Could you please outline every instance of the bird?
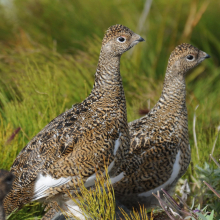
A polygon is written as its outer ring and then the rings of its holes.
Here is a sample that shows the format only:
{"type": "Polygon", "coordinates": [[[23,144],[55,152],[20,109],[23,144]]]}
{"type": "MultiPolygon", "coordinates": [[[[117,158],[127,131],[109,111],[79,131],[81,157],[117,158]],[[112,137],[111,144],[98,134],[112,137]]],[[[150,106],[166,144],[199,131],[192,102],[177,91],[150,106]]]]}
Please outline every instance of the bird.
{"type": "Polygon", "coordinates": [[[10,191],[14,177],[13,174],[5,170],[0,169],[0,220],[5,220],[5,214],[3,206],[3,200],[9,191],[10,191]]]}
{"type": "MultiPolygon", "coordinates": [[[[129,151],[130,141],[127,120],[126,103],[122,80],[120,73],[120,59],[122,54],[140,42],[145,40],[141,36],[135,33],[127,27],[119,24],[109,27],[105,34],[103,39],[98,63],[95,75],[95,81],[91,93],[85,100],[71,108],[54,119],[39,132],[20,152],[11,167],[11,171],[15,176],[11,191],[4,200],[4,207],[7,215],[16,209],[19,210],[23,205],[33,201],[42,201],[49,204],[57,204],[63,209],[70,207],[75,207],[71,199],[64,196],[66,191],[75,189],[80,180],[84,182],[85,187],[90,187],[95,184],[96,172],[104,173],[107,165],[109,174],[113,177],[121,163],[128,155],[129,151]]],[[[50,205],[54,209],[55,205],[50,205]]]]}
{"type": "Polygon", "coordinates": [[[191,158],[191,153],[189,141],[187,112],[186,101],[186,88],[185,77],[187,72],[199,64],[205,59],[210,57],[208,54],[189,44],[184,43],[177,46],[170,55],[164,81],[162,93],[158,101],[148,114],[140,118],[129,123],[130,143],[129,159],[126,162],[118,171],[116,176],[111,178],[116,198],[117,201],[129,209],[139,208],[139,205],[143,205],[147,208],[159,205],[155,197],[151,194],[163,189],[170,193],[172,193],[179,178],[181,178],[188,168],[191,158]]]}

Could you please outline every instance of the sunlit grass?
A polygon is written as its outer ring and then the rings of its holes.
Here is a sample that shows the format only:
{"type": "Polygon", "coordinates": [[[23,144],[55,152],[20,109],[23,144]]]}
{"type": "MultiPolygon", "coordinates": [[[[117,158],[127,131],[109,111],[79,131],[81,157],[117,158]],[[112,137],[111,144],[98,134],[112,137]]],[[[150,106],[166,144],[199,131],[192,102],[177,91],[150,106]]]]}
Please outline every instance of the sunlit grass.
{"type": "Polygon", "coordinates": [[[136,211],[134,210],[131,212],[130,213],[126,213],[123,209],[120,209],[121,213],[122,213],[124,218],[120,218],[120,220],[124,220],[122,219],[129,220],[153,220],[153,212],[151,212],[151,213],[147,211],[148,210],[143,207],[145,206],[141,207],[140,205],[140,210],[136,211]]]}
{"type": "MultiPolygon", "coordinates": [[[[108,219],[112,219],[135,220],[153,220],[153,212],[149,213],[145,208],[140,206],[140,210],[134,210],[128,213],[122,209],[124,208],[119,207],[120,213],[116,213],[115,210],[116,206],[113,187],[112,187],[107,168],[105,168],[105,175],[96,173],[96,179],[94,187],[88,189],[84,186],[83,181],[79,181],[77,190],[74,192],[74,196],[69,192],[66,193],[80,209],[80,213],[87,219],[101,219],[103,220],[108,219]]],[[[66,212],[62,211],[67,218],[68,219],[72,217],[78,218],[72,214],[66,210],[66,212]]]]}
{"type": "MultiPolygon", "coordinates": [[[[115,202],[114,191],[110,182],[110,179],[108,174],[108,170],[109,169],[105,168],[105,173],[107,174],[100,174],[96,173],[96,179],[94,187],[88,189],[84,186],[83,181],[79,181],[79,183],[77,189],[75,193],[75,196],[72,196],[70,192],[66,192],[72,199],[76,205],[80,208],[81,212],[85,217],[87,219],[115,219],[115,202]]],[[[71,217],[76,217],[71,214],[67,212],[66,211],[66,216],[71,217]]]]}
{"type": "Polygon", "coordinates": [[[17,133],[18,131],[19,132],[19,127],[17,130],[17,132],[14,130],[11,124],[6,124],[3,120],[2,116],[0,115],[0,152],[1,169],[7,169],[7,171],[10,167],[10,163],[11,165],[13,162],[13,158],[15,158],[17,154],[17,147],[18,141],[17,133]]]}
{"type": "Polygon", "coordinates": [[[16,212],[10,214],[7,218],[7,220],[19,220],[17,219],[26,220],[40,220],[43,216],[45,212],[44,213],[44,208],[41,203],[36,202],[24,206],[23,208],[16,212]]]}

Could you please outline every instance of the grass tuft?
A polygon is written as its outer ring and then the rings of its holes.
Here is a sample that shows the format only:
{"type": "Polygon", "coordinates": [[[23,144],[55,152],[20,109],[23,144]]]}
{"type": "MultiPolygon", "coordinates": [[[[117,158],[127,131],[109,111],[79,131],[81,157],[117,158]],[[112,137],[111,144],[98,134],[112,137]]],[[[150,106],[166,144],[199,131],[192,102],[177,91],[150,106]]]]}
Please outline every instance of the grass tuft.
{"type": "MultiPolygon", "coordinates": [[[[79,180],[79,190],[76,190],[74,198],[71,194],[71,192],[68,192],[69,197],[71,198],[76,205],[80,208],[81,212],[87,220],[88,219],[115,219],[115,202],[114,191],[112,187],[108,173],[108,169],[106,166],[105,171],[106,174],[100,174],[96,173],[96,177],[95,186],[89,189],[87,189],[84,185],[83,181],[79,180]]],[[[66,212],[65,214],[69,217],[74,217],[77,219],[75,216],[71,215],[66,212]]]]}

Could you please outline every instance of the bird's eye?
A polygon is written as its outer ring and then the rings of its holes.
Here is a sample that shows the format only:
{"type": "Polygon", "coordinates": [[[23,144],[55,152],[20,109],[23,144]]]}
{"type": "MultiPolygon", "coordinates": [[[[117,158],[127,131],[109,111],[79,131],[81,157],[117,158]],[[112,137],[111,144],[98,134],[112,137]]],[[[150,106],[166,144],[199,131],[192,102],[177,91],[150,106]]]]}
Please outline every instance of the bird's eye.
{"type": "Polygon", "coordinates": [[[121,43],[123,43],[127,40],[123,37],[121,36],[117,38],[117,41],[121,43]]]}
{"type": "Polygon", "coordinates": [[[7,183],[8,184],[12,184],[13,180],[13,176],[11,175],[9,176],[5,179],[6,184],[7,183]]]}
{"type": "Polygon", "coordinates": [[[191,55],[187,55],[186,59],[189,61],[192,61],[196,58],[194,56],[190,54],[191,55]]]}

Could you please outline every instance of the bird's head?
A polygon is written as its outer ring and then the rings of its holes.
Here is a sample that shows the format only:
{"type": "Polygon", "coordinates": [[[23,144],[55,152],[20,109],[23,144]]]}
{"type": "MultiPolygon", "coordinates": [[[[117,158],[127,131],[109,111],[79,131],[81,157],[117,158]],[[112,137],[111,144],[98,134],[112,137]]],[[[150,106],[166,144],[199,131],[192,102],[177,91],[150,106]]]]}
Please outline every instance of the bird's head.
{"type": "Polygon", "coordinates": [[[185,43],[183,43],[175,48],[171,54],[168,63],[168,71],[172,71],[174,73],[181,74],[185,75],[185,73],[196,66],[200,63],[205,59],[210,57],[208,54],[189,44],[185,43]]]}
{"type": "Polygon", "coordinates": [[[145,40],[142,37],[132,31],[128,28],[122,25],[113,25],[115,26],[111,26],[107,31],[102,42],[102,52],[103,52],[110,55],[111,56],[119,56],[121,55],[128,50],[138,43],[145,40]]]}

